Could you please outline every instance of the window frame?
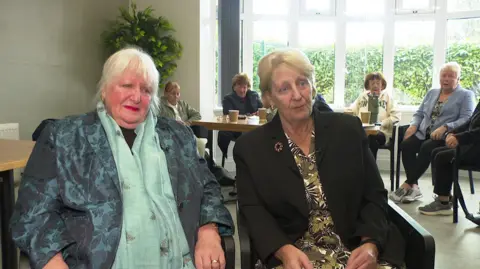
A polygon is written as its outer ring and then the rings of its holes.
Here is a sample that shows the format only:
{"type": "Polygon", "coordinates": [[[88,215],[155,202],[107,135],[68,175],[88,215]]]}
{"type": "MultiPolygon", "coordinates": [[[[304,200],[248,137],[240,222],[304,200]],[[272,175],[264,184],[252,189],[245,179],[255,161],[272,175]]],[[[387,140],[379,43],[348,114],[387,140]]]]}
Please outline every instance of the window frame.
{"type": "Polygon", "coordinates": [[[395,3],[395,10],[397,15],[408,14],[432,14],[436,12],[436,1],[438,0],[429,0],[429,6],[428,8],[420,9],[411,9],[403,8],[403,1],[405,0],[396,0],[395,3]]]}
{"type": "Polygon", "coordinates": [[[309,0],[301,0],[299,1],[300,7],[300,13],[303,17],[303,15],[324,16],[335,16],[336,12],[336,1],[338,0],[328,0],[330,3],[330,7],[331,7],[330,11],[326,12],[316,11],[311,10],[307,10],[306,6],[306,2],[309,0]]]}
{"type": "MultiPolygon", "coordinates": [[[[344,104],[346,56],[346,24],[352,22],[379,21],[383,23],[383,64],[382,69],[387,81],[387,91],[393,94],[393,88],[395,45],[395,22],[401,21],[433,20],[435,25],[434,36],[433,66],[432,87],[438,87],[439,69],[445,61],[447,52],[447,21],[453,19],[480,18],[480,11],[446,12],[447,0],[433,0],[435,12],[412,12],[398,13],[397,7],[400,0],[394,1],[384,0],[385,11],[383,16],[368,16],[363,18],[359,16],[349,16],[345,14],[346,8],[346,0],[332,0],[335,4],[335,13],[328,15],[305,13],[305,0],[290,0],[290,6],[289,13],[284,15],[263,15],[253,14],[253,0],[244,0],[244,12],[241,16],[244,28],[243,51],[243,71],[253,78],[253,21],[262,20],[283,20],[287,22],[288,40],[288,47],[299,48],[298,26],[301,21],[322,21],[335,22],[335,68],[334,99],[331,106],[336,109],[341,109],[350,104],[344,104]]],[[[419,106],[410,104],[399,106],[400,110],[414,110],[419,106]]]]}

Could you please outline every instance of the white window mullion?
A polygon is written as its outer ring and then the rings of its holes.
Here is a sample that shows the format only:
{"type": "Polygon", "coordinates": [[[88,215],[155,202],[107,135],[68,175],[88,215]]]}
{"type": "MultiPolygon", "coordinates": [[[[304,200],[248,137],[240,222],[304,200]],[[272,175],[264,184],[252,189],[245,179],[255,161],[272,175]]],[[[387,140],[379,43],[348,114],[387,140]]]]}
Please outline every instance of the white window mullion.
{"type": "Polygon", "coordinates": [[[394,68],[395,44],[395,34],[393,29],[395,29],[395,23],[394,19],[395,11],[395,5],[393,1],[386,1],[385,4],[384,30],[383,51],[383,73],[385,78],[387,82],[387,90],[392,96],[393,94],[394,68]]]}
{"type": "Polygon", "coordinates": [[[298,47],[298,35],[299,29],[298,31],[300,8],[299,0],[290,0],[290,4],[288,24],[288,46],[290,47],[294,47],[294,48],[298,47]]]}
{"type": "Polygon", "coordinates": [[[338,108],[343,108],[345,104],[344,103],[345,81],[346,49],[346,15],[345,17],[346,4],[345,0],[337,0],[336,15],[335,26],[336,24],[335,53],[335,76],[334,99],[334,106],[338,108]]]}
{"type": "Polygon", "coordinates": [[[247,73],[250,78],[253,78],[253,15],[253,4],[252,0],[244,0],[244,12],[243,17],[244,15],[243,24],[243,67],[244,73],[247,73]]]}
{"type": "Polygon", "coordinates": [[[432,78],[432,87],[437,88],[439,87],[439,73],[441,66],[445,63],[446,55],[446,49],[447,45],[446,38],[447,24],[446,13],[447,0],[437,0],[437,5],[438,9],[436,10],[435,17],[434,47],[433,73],[432,78]]]}

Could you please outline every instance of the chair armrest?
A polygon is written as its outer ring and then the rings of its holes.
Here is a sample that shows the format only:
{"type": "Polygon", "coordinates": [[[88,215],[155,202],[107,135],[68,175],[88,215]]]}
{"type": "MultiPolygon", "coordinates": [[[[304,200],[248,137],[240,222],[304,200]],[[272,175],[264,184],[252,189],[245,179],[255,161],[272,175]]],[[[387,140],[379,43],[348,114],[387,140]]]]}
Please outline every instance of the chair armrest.
{"type": "Polygon", "coordinates": [[[389,206],[389,216],[392,221],[398,228],[402,234],[406,242],[406,247],[405,260],[407,268],[412,269],[420,268],[425,269],[434,269],[435,259],[435,242],[433,236],[411,217],[393,202],[389,200],[388,202],[389,206]]]}
{"type": "Polygon", "coordinates": [[[225,269],[235,269],[235,244],[233,236],[222,236],[221,239],[222,248],[223,248],[225,255],[226,265],[225,269]]]}
{"type": "Polygon", "coordinates": [[[239,239],[240,246],[241,266],[242,269],[248,269],[255,268],[255,262],[254,254],[252,251],[250,238],[248,230],[246,226],[244,217],[240,211],[237,202],[237,228],[239,239]]]}

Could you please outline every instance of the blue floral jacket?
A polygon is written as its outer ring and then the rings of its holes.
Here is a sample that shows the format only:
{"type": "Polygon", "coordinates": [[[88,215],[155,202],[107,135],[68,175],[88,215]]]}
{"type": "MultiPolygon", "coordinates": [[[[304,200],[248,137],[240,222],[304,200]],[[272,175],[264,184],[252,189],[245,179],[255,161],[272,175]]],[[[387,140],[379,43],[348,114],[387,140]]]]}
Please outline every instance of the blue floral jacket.
{"type": "MultiPolygon", "coordinates": [[[[113,263],[120,237],[122,218],[122,202],[118,176],[113,156],[105,132],[95,111],[87,114],[67,118],[48,125],[37,142],[26,167],[19,192],[19,197],[11,221],[11,226],[13,238],[19,248],[28,254],[32,268],[42,268],[56,253],[61,252],[70,269],[99,268],[110,268],[113,263]]],[[[198,227],[211,222],[218,224],[221,235],[232,235],[234,230],[231,216],[222,203],[219,185],[208,169],[204,160],[198,158],[195,142],[191,130],[176,122],[165,118],[159,118],[156,128],[161,142],[161,147],[166,154],[171,182],[177,203],[180,218],[193,258],[198,227]]]]}

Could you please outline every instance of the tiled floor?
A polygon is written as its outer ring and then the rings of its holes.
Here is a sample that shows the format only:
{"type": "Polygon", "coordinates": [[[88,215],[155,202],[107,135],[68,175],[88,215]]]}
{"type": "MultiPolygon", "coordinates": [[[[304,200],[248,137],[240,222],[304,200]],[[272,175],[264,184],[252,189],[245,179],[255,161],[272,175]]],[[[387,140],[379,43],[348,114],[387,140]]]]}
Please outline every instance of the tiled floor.
{"type": "MultiPolygon", "coordinates": [[[[480,228],[473,223],[465,219],[463,212],[460,208],[458,224],[452,224],[452,216],[444,217],[439,217],[425,216],[418,213],[417,208],[422,205],[432,201],[433,188],[430,176],[425,176],[419,182],[424,196],[420,201],[410,204],[404,204],[400,205],[403,209],[434,236],[436,243],[436,269],[476,269],[480,268],[480,228]]],[[[480,196],[480,184],[477,182],[477,194],[471,195],[469,191],[468,181],[465,179],[461,179],[461,184],[467,205],[470,211],[478,212],[479,208],[480,196]]],[[[236,268],[240,269],[240,254],[238,244],[238,237],[234,237],[237,241],[236,268]]],[[[231,212],[235,219],[235,204],[230,204],[226,206],[231,212]]],[[[382,174],[386,186],[390,186],[389,174],[382,174]]]]}
{"type": "MultiPolygon", "coordinates": [[[[421,201],[411,204],[399,205],[433,235],[436,241],[436,269],[454,269],[458,268],[465,269],[475,269],[480,268],[480,256],[479,252],[480,246],[480,227],[477,227],[472,223],[464,218],[463,212],[459,213],[460,218],[458,224],[452,224],[452,217],[430,217],[421,215],[416,211],[417,207],[423,204],[428,203],[432,200],[432,193],[431,178],[426,176],[420,180],[420,185],[424,196],[421,201]]],[[[477,211],[479,206],[480,198],[480,194],[472,195],[469,192],[468,181],[462,178],[461,183],[462,187],[468,207],[471,211],[477,211]]],[[[235,236],[237,247],[236,262],[237,260],[236,268],[240,269],[240,256],[238,244],[238,237],[235,236]]],[[[235,204],[231,203],[227,205],[235,221],[235,204]]],[[[383,174],[385,185],[389,187],[389,178],[387,174],[383,174]]],[[[477,191],[480,192],[480,184],[477,182],[477,191]]],[[[27,268],[23,262],[21,268],[27,268]]]]}

